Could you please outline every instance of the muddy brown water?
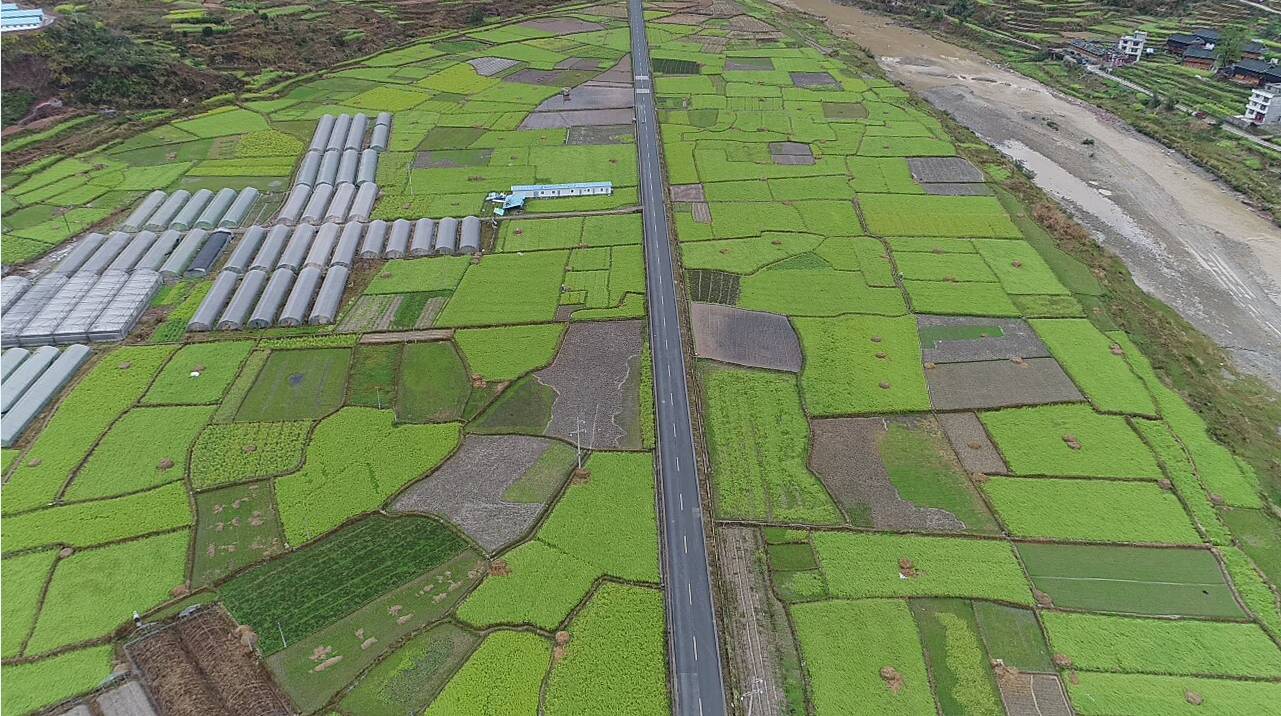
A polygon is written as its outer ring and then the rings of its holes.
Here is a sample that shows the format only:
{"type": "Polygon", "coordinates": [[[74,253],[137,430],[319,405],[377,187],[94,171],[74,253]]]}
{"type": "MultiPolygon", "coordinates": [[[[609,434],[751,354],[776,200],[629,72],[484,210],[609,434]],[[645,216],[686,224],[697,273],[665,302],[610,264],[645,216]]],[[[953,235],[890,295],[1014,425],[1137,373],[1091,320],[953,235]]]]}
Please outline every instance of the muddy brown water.
{"type": "Polygon", "coordinates": [[[1034,171],[1036,184],[1059,201],[1107,247],[1123,259],[1140,287],[1165,302],[1230,352],[1237,366],[1281,388],[1281,229],[1245,206],[1237,194],[1175,152],[1135,132],[1116,117],[1055,92],[1041,84],[922,31],[898,25],[890,18],[828,0],[771,0],[778,5],[820,17],[835,32],[869,50],[890,77],[944,111],[998,149],[1034,171]]]}

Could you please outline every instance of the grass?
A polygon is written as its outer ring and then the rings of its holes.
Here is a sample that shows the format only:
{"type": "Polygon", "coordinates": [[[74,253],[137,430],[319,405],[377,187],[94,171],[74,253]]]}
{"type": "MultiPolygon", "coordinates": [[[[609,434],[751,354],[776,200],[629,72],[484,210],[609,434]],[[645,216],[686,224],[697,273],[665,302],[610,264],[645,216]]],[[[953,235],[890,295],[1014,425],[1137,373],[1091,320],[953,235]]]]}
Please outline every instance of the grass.
{"type": "Polygon", "coordinates": [[[22,645],[35,622],[39,609],[42,592],[57,559],[57,550],[49,549],[5,559],[0,565],[5,578],[0,583],[0,615],[6,626],[0,634],[0,651],[6,659],[19,656],[22,645]]]}
{"type": "Polygon", "coordinates": [[[94,499],[131,492],[182,479],[185,474],[188,452],[214,411],[212,406],[139,408],[129,411],[114,424],[95,448],[66,491],[64,497],[70,500],[94,499]]]}
{"type": "Polygon", "coordinates": [[[453,296],[438,317],[436,324],[440,327],[461,327],[545,322],[553,320],[559,303],[560,287],[568,251],[541,251],[524,254],[495,254],[488,256],[479,264],[469,266],[453,296]]]}
{"type": "Polygon", "coordinates": [[[563,658],[555,661],[547,678],[545,711],[549,714],[659,714],[669,712],[663,597],[657,590],[606,582],[602,585],[568,626],[571,637],[563,658]]]}
{"type": "Polygon", "coordinates": [[[550,662],[551,646],[543,637],[527,632],[499,631],[488,635],[459,671],[452,677],[440,694],[424,712],[425,716],[499,714],[532,714],[538,712],[540,685],[550,662]]]}
{"type": "Polygon", "coordinates": [[[865,194],[859,194],[858,199],[869,233],[880,236],[1005,238],[1023,238],[995,197],[977,196],[942,196],[895,194],[865,194]]]}
{"type": "Polygon", "coordinates": [[[926,596],[983,598],[1028,605],[1033,603],[1031,591],[1010,545],[1003,541],[912,535],[821,531],[813,533],[812,538],[832,596],[853,599],[881,597],[926,596]],[[911,560],[916,575],[905,579],[900,574],[902,558],[911,560]]]}
{"type": "Polygon", "coordinates": [[[339,704],[344,711],[372,716],[401,716],[406,713],[420,713],[435,696],[455,670],[459,667],[480,641],[477,637],[449,622],[444,622],[414,636],[397,648],[360,678],[339,704]]]}
{"type": "Polygon", "coordinates": [[[501,393],[487,409],[466,426],[469,432],[489,434],[520,434],[543,435],[552,417],[551,409],[556,397],[554,390],[531,376],[526,376],[514,382],[501,393]]]}
{"type": "Polygon", "coordinates": [[[470,263],[469,256],[451,256],[434,257],[431,261],[401,259],[389,260],[370,282],[364,293],[374,295],[400,293],[445,291],[454,289],[462,278],[470,263]]]}
{"type": "Polygon", "coordinates": [[[5,666],[2,708],[6,713],[23,714],[33,712],[94,689],[110,674],[113,664],[113,649],[108,644],[64,653],[39,661],[5,666]]]}
{"type": "Polygon", "coordinates": [[[460,433],[458,424],[420,425],[394,425],[393,412],[349,406],[318,423],[308,446],[303,469],[275,480],[278,508],[288,543],[299,545],[320,536],[359,514],[377,509],[389,497],[442,462],[458,444],[460,433]]]}
{"type": "Polygon", "coordinates": [[[809,679],[810,699],[817,715],[858,713],[873,716],[880,714],[903,716],[936,714],[936,708],[922,653],[917,629],[906,603],[896,600],[867,600],[863,601],[828,601],[794,605],[791,614],[809,679]],[[893,693],[881,676],[881,670],[887,666],[894,669],[904,682],[899,693],[893,693]],[[857,649],[850,649],[850,640],[861,634],[873,636],[862,641],[857,649]]]}
{"type": "Polygon", "coordinates": [[[708,365],[703,372],[703,383],[706,394],[706,431],[711,461],[716,510],[718,517],[821,524],[836,524],[844,520],[819,480],[808,468],[809,428],[797,394],[795,379],[790,375],[755,371],[724,369],[708,365]]]}
{"type": "Polygon", "coordinates": [[[995,521],[963,472],[943,434],[936,424],[929,422],[911,428],[898,424],[889,425],[879,444],[879,451],[890,480],[902,498],[914,504],[945,510],[964,523],[966,531],[993,534],[999,531],[995,521]]]}
{"type": "Polygon", "coordinates": [[[548,365],[554,357],[565,329],[565,323],[556,323],[461,330],[456,332],[455,339],[465,358],[471,373],[478,374],[488,381],[512,380],[531,371],[548,365]]]}
{"type": "Polygon", "coordinates": [[[1200,544],[1201,539],[1193,528],[1177,497],[1153,484],[1120,482],[1047,479],[991,478],[983,487],[993,507],[1011,534],[1020,537],[1092,542],[1123,542],[1182,545],[1200,544]]]}
{"type": "Polygon", "coordinates": [[[462,361],[452,343],[442,342],[406,344],[403,349],[398,390],[395,406],[397,420],[404,422],[432,422],[457,420],[461,417],[471,391],[470,383],[462,361]]]}
{"type": "Polygon", "coordinates": [[[453,558],[466,547],[465,542],[446,526],[427,518],[408,516],[393,518],[377,515],[355,523],[320,542],[244,572],[222,585],[219,595],[238,622],[251,625],[260,636],[260,650],[269,655],[283,648],[281,634],[292,644],[351,613],[370,600],[453,558]]]}
{"type": "Polygon", "coordinates": [[[929,664],[941,713],[971,716],[1003,716],[1005,711],[992,676],[992,672],[984,646],[980,639],[973,610],[969,602],[958,600],[913,600],[911,608],[920,631],[926,659],[929,664]]]}
{"type": "Polygon", "coordinates": [[[815,416],[828,416],[929,411],[930,403],[921,361],[921,351],[914,317],[845,316],[836,318],[798,318],[793,321],[806,359],[800,380],[808,414],[815,416]]]}
{"type": "Polygon", "coordinates": [[[994,659],[1000,659],[1009,666],[1026,671],[1051,672],[1053,668],[1049,652],[1034,611],[991,602],[975,601],[973,607],[977,625],[989,656],[994,659]]]}
{"type": "Polygon", "coordinates": [[[465,592],[479,579],[484,563],[476,552],[466,548],[450,560],[435,566],[402,585],[374,598],[340,619],[275,653],[268,660],[269,668],[302,711],[309,713],[317,711],[401,639],[445,618],[465,592]],[[317,665],[327,662],[328,666],[317,671],[317,665]]]}
{"type": "Polygon", "coordinates": [[[1112,351],[1113,342],[1086,319],[1034,319],[1029,322],[1068,374],[1099,411],[1105,412],[1140,415],[1154,417],[1158,413],[1151,395],[1144,384],[1130,368],[1123,353],[1118,355],[1112,351]]]}
{"type": "Polygon", "coordinates": [[[157,377],[150,389],[144,396],[142,402],[148,404],[200,405],[218,403],[237,374],[241,365],[255,346],[252,341],[221,341],[187,345],[177,351],[157,377]]]}
{"type": "Polygon", "coordinates": [[[1014,474],[1152,479],[1160,479],[1163,475],[1152,454],[1123,418],[1096,414],[1085,405],[1050,405],[983,412],[979,416],[1014,474]],[[1069,439],[1079,445],[1079,449],[1072,448],[1069,439]]]}
{"type": "Polygon", "coordinates": [[[192,516],[184,486],[176,482],[156,489],[104,500],[70,503],[10,516],[0,522],[5,550],[14,551],[49,545],[83,548],[130,538],[140,535],[168,531],[192,524],[192,516]]]}
{"type": "Polygon", "coordinates": [[[70,392],[58,405],[49,421],[12,473],[4,489],[3,512],[8,513],[43,505],[54,499],[72,472],[87,455],[102,433],[131,405],[140,398],[172,351],[170,347],[125,347],[108,354],[70,392]]]}
{"type": "Polygon", "coordinates": [[[27,649],[28,654],[38,654],[64,646],[107,635],[119,625],[128,621],[134,611],[144,612],[169,598],[170,590],[184,583],[189,532],[181,531],[79,552],[59,562],[54,571],[27,649]],[[145,570],[138,570],[138,565],[147,565],[145,570]],[[126,580],[121,575],[132,575],[126,580]]]}
{"type": "Polygon", "coordinates": [[[1123,713],[1135,716],[1195,716],[1206,712],[1207,705],[1224,714],[1259,714],[1269,712],[1281,698],[1281,684],[1273,683],[1141,674],[1116,674],[1081,672],[1076,682],[1068,681],[1067,686],[1076,712],[1082,716],[1110,716],[1123,713]],[[1187,697],[1190,691],[1204,699],[1201,705],[1190,704],[1187,697]]]}
{"type": "Polygon", "coordinates": [[[271,423],[238,423],[210,425],[201,432],[192,450],[191,469],[192,486],[199,490],[280,474],[293,470],[300,464],[312,424],[308,421],[271,423]]]}
{"type": "Polygon", "coordinates": [[[1018,545],[1018,551],[1036,588],[1050,595],[1057,607],[1102,612],[1118,612],[1134,614],[1245,618],[1213,555],[1206,550],[1158,549],[1118,546],[1099,546],[1027,543],[1018,545]]]}
{"type": "Polygon", "coordinates": [[[191,573],[192,584],[197,587],[214,582],[242,568],[283,551],[284,542],[279,519],[269,487],[265,482],[243,485],[236,485],[199,494],[196,499],[197,525],[191,573]]]}
{"type": "Polygon", "coordinates": [[[1223,510],[1220,514],[1225,522],[1239,542],[1242,549],[1258,566],[1260,570],[1274,585],[1281,583],[1281,523],[1263,510],[1256,510],[1234,508],[1223,510]]]}
{"type": "Polygon", "coordinates": [[[1281,651],[1258,625],[1186,620],[1175,621],[1065,612],[1046,612],[1041,614],[1055,652],[1068,655],[1076,668],[1095,671],[1129,672],[1274,678],[1281,674],[1281,651]]]}
{"type": "Polygon", "coordinates": [[[354,352],[348,387],[347,404],[356,406],[382,408],[393,403],[396,395],[397,378],[402,346],[394,344],[358,345],[354,352]]]}
{"type": "Polygon", "coordinates": [[[272,352],[236,413],[236,420],[244,422],[278,422],[321,418],[333,412],[342,404],[352,350],[340,348],[280,351],[272,352]]]}

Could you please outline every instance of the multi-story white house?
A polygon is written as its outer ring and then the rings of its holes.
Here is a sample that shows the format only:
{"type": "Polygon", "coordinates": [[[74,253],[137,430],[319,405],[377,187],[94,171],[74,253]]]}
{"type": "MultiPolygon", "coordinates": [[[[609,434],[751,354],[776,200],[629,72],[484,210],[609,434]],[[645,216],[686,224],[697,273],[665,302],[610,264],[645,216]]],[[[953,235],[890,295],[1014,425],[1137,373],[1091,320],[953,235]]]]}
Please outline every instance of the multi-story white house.
{"type": "Polygon", "coordinates": [[[1281,124],[1281,83],[1270,83],[1260,87],[1254,88],[1242,118],[1248,122],[1258,125],[1271,124],[1281,124]]]}
{"type": "Polygon", "coordinates": [[[1117,44],[1118,51],[1124,55],[1125,62],[1136,62],[1143,56],[1148,35],[1143,31],[1136,31],[1131,34],[1120,37],[1117,44]]]}

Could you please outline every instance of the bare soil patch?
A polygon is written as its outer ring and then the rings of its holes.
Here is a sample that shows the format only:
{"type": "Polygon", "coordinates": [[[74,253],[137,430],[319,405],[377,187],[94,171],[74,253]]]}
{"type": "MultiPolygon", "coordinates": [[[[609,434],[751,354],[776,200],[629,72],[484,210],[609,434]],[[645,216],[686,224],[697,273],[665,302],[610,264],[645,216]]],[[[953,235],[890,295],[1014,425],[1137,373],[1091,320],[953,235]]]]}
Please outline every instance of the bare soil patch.
{"type": "Polygon", "coordinates": [[[559,17],[552,17],[548,18],[540,18],[528,20],[518,24],[517,27],[524,27],[560,35],[596,31],[604,29],[602,25],[577,18],[559,17]]]}
{"type": "Polygon", "coordinates": [[[278,690],[252,648],[245,645],[237,635],[234,622],[221,607],[211,607],[151,631],[148,635],[126,645],[126,652],[142,674],[142,680],[162,716],[285,716],[291,712],[288,702],[278,690]]]}
{"type": "Polygon", "coordinates": [[[697,202],[691,205],[691,211],[693,219],[696,223],[705,224],[710,224],[712,221],[710,210],[710,206],[705,202],[697,202]]]}
{"type": "Polygon", "coordinates": [[[789,73],[794,86],[803,88],[827,86],[835,86],[839,84],[830,73],[824,72],[792,72],[789,73]]]}
{"type": "Polygon", "coordinates": [[[566,145],[601,145],[629,143],[634,131],[632,125],[609,125],[574,127],[569,129],[566,145]]]}
{"type": "Polygon", "coordinates": [[[561,87],[572,86],[576,84],[576,72],[572,70],[550,70],[524,69],[506,76],[502,80],[506,82],[538,85],[543,86],[557,86],[561,87]]]}
{"type": "Polygon", "coordinates": [[[702,184],[687,184],[685,185],[673,185],[670,187],[671,199],[674,202],[705,202],[706,200],[704,188],[702,184]]]}
{"type": "Polygon", "coordinates": [[[950,196],[977,196],[994,194],[985,183],[945,183],[933,182],[921,184],[926,194],[950,196]]]}
{"type": "Polygon", "coordinates": [[[931,316],[922,315],[917,318],[919,332],[921,337],[923,362],[936,364],[1050,356],[1048,349],[1025,322],[1019,319],[931,316]]]}
{"type": "Polygon", "coordinates": [[[493,153],[493,149],[485,149],[481,150],[466,150],[462,152],[446,150],[425,150],[417,154],[413,166],[418,169],[457,168],[472,166],[483,166],[489,163],[493,153]]]}
{"type": "Polygon", "coordinates": [[[1079,401],[1084,399],[1080,392],[1055,360],[1051,358],[1032,358],[1021,361],[999,360],[965,363],[945,363],[925,371],[932,405],[937,410],[965,410],[1079,401]]]}
{"type": "Polygon", "coordinates": [[[935,508],[923,508],[903,499],[891,481],[878,449],[881,437],[887,430],[886,420],[880,418],[811,419],[811,450],[809,466],[848,515],[852,524],[872,527],[876,529],[958,531],[965,528],[965,524],[947,511],[935,508]]]}
{"type": "Polygon", "coordinates": [[[966,159],[958,157],[923,157],[923,158],[908,158],[909,167],[913,177],[918,183],[980,183],[984,181],[984,176],[981,171],[966,159]]]}
{"type": "Polygon", "coordinates": [[[775,155],[792,155],[813,157],[812,149],[810,145],[806,143],[787,141],[781,142],[773,142],[769,143],[769,151],[775,155]]]}
{"type": "Polygon", "coordinates": [[[708,17],[702,15],[687,13],[679,13],[660,18],[654,22],[661,23],[695,26],[701,25],[708,17]]]}
{"type": "Polygon", "coordinates": [[[453,329],[435,329],[433,330],[421,330],[385,333],[369,333],[362,335],[359,342],[365,344],[402,343],[421,341],[441,341],[450,340],[453,335],[453,329]]]}
{"type": "Polygon", "coordinates": [[[1059,678],[1055,675],[1031,673],[1007,672],[996,680],[1007,713],[1011,716],[1071,716],[1073,712],[1068,705],[1059,678]]]}
{"type": "Polygon", "coordinates": [[[768,57],[732,57],[725,60],[725,70],[730,71],[769,71],[775,69],[772,59],[768,57]]]}
{"type": "Polygon", "coordinates": [[[519,64],[518,61],[505,58],[489,57],[482,57],[468,60],[479,75],[488,77],[498,74],[519,64]]]}
{"type": "Polygon", "coordinates": [[[524,130],[535,129],[553,129],[586,126],[617,125],[630,122],[633,113],[630,109],[585,110],[577,111],[548,111],[531,113],[520,125],[520,129],[524,130]]]}
{"type": "Polygon", "coordinates": [[[972,474],[1008,474],[1008,469],[999,452],[988,436],[981,422],[975,413],[942,413],[937,415],[937,419],[965,470],[972,474]]]}
{"type": "Polygon", "coordinates": [[[776,714],[784,712],[785,694],[783,690],[778,652],[781,647],[773,636],[777,633],[771,623],[771,610],[767,601],[773,598],[756,556],[765,548],[757,531],[751,528],[724,525],[717,530],[719,565],[729,596],[727,625],[730,637],[728,641],[733,674],[737,675],[741,692],[750,693],[753,713],[776,714]]]}
{"type": "Polygon", "coordinates": [[[552,97],[542,102],[534,111],[538,112],[596,110],[607,109],[632,108],[634,101],[632,88],[588,83],[571,89],[568,99],[561,95],[552,97]]]}
{"type": "Polygon", "coordinates": [[[799,373],[803,362],[803,356],[796,333],[785,316],[763,312],[749,311],[725,305],[693,302],[690,307],[691,322],[696,356],[740,365],[799,373]]]}
{"type": "Polygon", "coordinates": [[[554,69],[562,69],[586,71],[591,71],[600,69],[602,61],[594,58],[570,57],[561,61],[554,66],[554,69]]]}
{"type": "Polygon", "coordinates": [[[546,505],[542,503],[512,502],[503,498],[506,491],[532,468],[555,441],[545,438],[509,435],[467,435],[457,452],[433,473],[407,488],[393,503],[392,511],[437,514],[445,517],[457,525],[489,553],[493,554],[522,536],[530,529],[546,505]]]}
{"type": "Polygon", "coordinates": [[[557,355],[550,366],[533,374],[537,381],[553,389],[556,395],[552,408],[552,418],[544,434],[574,442],[577,436],[583,445],[596,449],[638,449],[641,445],[639,425],[639,368],[642,345],[643,321],[635,320],[590,322],[570,325],[557,355]]]}

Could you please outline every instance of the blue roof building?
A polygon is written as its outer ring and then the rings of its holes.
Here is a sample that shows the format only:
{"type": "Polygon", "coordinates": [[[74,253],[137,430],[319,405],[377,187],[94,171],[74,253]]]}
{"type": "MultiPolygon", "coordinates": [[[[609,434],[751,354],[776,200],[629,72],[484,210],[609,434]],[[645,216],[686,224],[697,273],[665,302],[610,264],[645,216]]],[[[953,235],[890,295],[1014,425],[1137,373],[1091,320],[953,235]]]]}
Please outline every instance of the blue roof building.
{"type": "Polygon", "coordinates": [[[15,3],[0,3],[0,32],[6,32],[38,29],[45,24],[44,10],[39,8],[27,9],[21,8],[15,3]]]}

